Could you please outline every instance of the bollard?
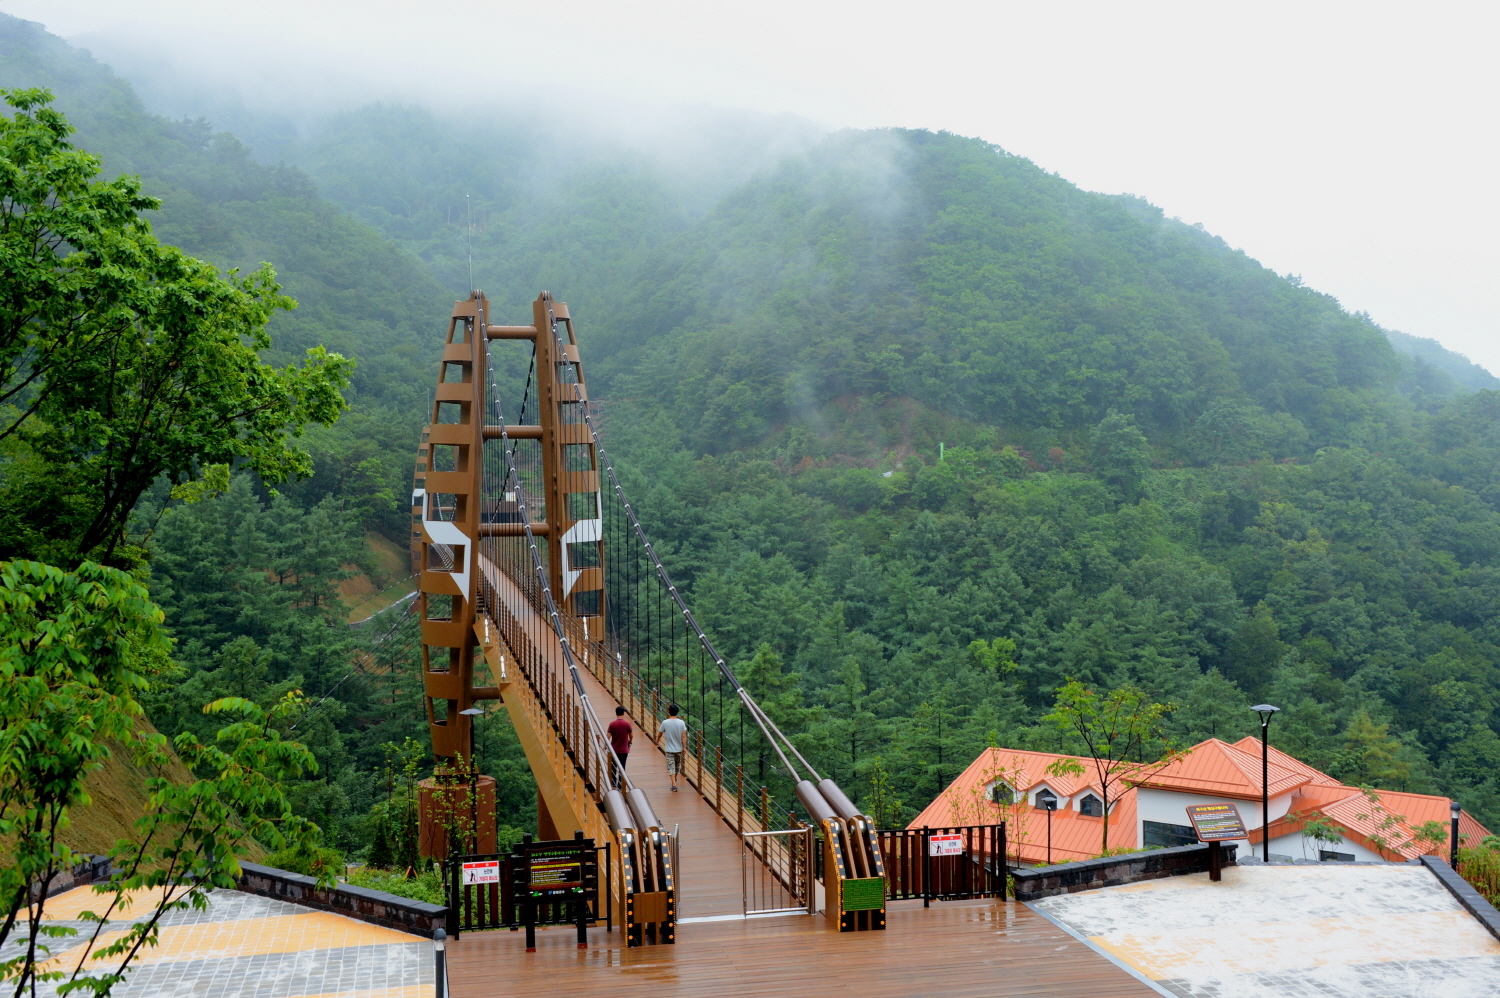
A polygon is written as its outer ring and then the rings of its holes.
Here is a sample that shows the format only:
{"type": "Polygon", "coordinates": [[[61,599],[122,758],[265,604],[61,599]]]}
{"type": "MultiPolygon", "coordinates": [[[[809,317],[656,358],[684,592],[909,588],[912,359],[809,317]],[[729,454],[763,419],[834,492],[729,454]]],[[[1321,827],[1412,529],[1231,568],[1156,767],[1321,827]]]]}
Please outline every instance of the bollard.
{"type": "Polygon", "coordinates": [[[433,938],[435,949],[435,998],[447,998],[447,982],[445,953],[446,933],[444,929],[438,927],[433,934],[433,938]]]}

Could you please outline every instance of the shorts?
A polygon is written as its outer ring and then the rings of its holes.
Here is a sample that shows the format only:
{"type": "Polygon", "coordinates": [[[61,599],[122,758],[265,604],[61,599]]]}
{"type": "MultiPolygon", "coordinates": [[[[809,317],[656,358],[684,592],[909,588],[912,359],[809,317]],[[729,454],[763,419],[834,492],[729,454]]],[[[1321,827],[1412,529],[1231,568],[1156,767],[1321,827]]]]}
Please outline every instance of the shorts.
{"type": "Polygon", "coordinates": [[[666,752],[667,769],[668,775],[677,775],[682,772],[684,755],[684,752],[666,752]]]}

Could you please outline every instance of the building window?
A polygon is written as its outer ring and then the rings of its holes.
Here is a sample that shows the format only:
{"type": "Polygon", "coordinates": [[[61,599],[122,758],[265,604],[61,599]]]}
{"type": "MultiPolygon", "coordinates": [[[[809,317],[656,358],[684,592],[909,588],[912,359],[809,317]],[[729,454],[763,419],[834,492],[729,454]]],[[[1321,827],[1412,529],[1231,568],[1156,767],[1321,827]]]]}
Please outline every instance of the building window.
{"type": "Polygon", "coordinates": [[[1319,850],[1319,862],[1355,862],[1356,858],[1355,855],[1326,850],[1319,850]]]}
{"type": "Polygon", "coordinates": [[[1036,793],[1035,798],[1035,807],[1047,810],[1055,810],[1057,805],[1058,798],[1048,788],[1043,788],[1036,793]]]}
{"type": "Polygon", "coordinates": [[[1015,793],[1009,785],[1002,781],[998,781],[991,787],[990,796],[990,800],[995,803],[1005,805],[1012,804],[1015,800],[1015,793]]]}
{"type": "Polygon", "coordinates": [[[1091,793],[1085,795],[1079,802],[1079,812],[1084,815],[1089,816],[1102,816],[1104,812],[1103,805],[1100,799],[1091,793]]]}
{"type": "Polygon", "coordinates": [[[1193,827],[1147,820],[1143,822],[1143,847],[1171,847],[1196,844],[1198,840],[1193,827]]]}

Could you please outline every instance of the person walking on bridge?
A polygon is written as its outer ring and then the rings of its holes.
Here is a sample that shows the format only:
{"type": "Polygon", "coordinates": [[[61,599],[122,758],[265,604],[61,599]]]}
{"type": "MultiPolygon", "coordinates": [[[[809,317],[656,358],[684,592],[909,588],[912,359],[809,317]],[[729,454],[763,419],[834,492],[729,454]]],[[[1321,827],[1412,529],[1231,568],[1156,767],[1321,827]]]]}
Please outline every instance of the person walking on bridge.
{"type": "Polygon", "coordinates": [[[674,703],[668,706],[669,717],[661,724],[662,738],[662,748],[666,758],[667,771],[670,779],[672,792],[678,792],[678,775],[682,771],[686,742],[687,725],[684,720],[678,717],[679,707],[674,703]]]}
{"type": "MultiPolygon", "coordinates": [[[[607,729],[612,749],[619,761],[620,769],[623,775],[633,738],[633,727],[626,716],[626,709],[622,706],[616,706],[616,718],[609,725],[607,729]]],[[[618,774],[614,781],[615,788],[620,788],[622,781],[618,774]]]]}

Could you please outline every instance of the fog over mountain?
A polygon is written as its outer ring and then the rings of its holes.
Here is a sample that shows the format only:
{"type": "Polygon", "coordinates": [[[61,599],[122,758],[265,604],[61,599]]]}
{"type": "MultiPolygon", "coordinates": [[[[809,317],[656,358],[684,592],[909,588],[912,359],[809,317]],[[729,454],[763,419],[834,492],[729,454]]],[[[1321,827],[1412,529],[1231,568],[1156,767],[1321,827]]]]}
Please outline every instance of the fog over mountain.
{"type": "MultiPolygon", "coordinates": [[[[135,509],[132,534],[183,672],[146,705],[161,730],[209,732],[201,703],[229,693],[263,699],[295,686],[332,704],[309,739],[323,770],[295,787],[296,802],[348,857],[370,856],[388,816],[387,747],[425,736],[425,717],[337,684],[352,651],[337,590],[351,564],[371,589],[399,583],[414,455],[436,376],[440,328],[454,298],[476,285],[518,322],[542,287],[569,302],[612,453],[654,542],[720,650],[817,766],[860,795],[882,786],[909,820],[987,743],[1074,752],[1069,736],[1044,720],[1065,680],[1139,689],[1173,707],[1167,733],[1180,744],[1249,732],[1252,702],[1278,703],[1277,745],[1351,783],[1445,794],[1500,828],[1500,395],[1488,371],[1443,346],[1439,331],[1402,320],[1402,331],[1146,197],[1091,190],[1002,142],[923,127],[832,127],[829,116],[726,110],[718,100],[673,105],[630,91],[603,105],[572,89],[512,89],[460,107],[430,100],[437,77],[403,97],[409,66],[366,94],[360,77],[294,102],[284,91],[195,84],[192,60],[124,57],[113,67],[33,22],[0,16],[0,87],[47,86],[107,175],[134,173],[163,205],[148,215],[157,236],[224,269],[270,262],[298,307],[271,320],[268,359],[283,363],[320,344],[357,360],[345,415],[305,435],[313,474],[271,490],[240,466],[222,493],[186,503],[160,480],[135,509]]],[[[45,452],[18,438],[0,456],[0,558],[39,557],[73,495],[45,452]]],[[[508,835],[535,828],[535,787],[512,731],[492,723],[478,749],[508,835]]],[[[499,359],[499,376],[522,383],[529,361],[522,350],[499,359]]]]}

